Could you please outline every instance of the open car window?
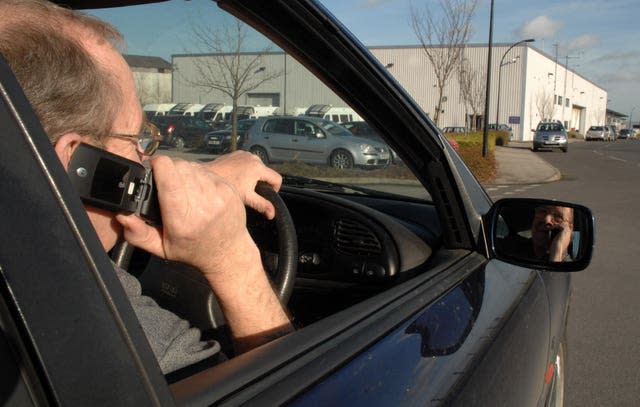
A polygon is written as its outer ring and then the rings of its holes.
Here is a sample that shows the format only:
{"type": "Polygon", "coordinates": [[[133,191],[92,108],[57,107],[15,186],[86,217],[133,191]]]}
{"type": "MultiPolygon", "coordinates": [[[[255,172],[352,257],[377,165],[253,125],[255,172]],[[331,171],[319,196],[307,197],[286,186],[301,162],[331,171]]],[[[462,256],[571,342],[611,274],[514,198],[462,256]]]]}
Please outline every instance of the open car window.
{"type": "MultiPolygon", "coordinates": [[[[227,113],[220,122],[215,123],[211,112],[204,106],[219,106],[221,110],[237,105],[238,119],[268,115],[293,116],[306,115],[326,119],[336,124],[320,126],[330,133],[339,136],[350,133],[339,124],[350,121],[370,121],[363,114],[340,97],[287,52],[253,29],[219,8],[214,1],[169,1],[151,6],[145,5],[106,9],[86,10],[91,14],[111,22],[123,32],[127,45],[126,54],[137,56],[128,59],[135,76],[140,100],[151,120],[162,120],[163,112],[149,113],[153,107],[169,103],[183,104],[183,110],[196,117],[205,117],[217,128],[229,127],[231,115],[227,113]],[[202,105],[202,114],[188,107],[202,105]],[[231,96],[237,89],[240,94],[235,102],[231,96]],[[236,68],[239,74],[234,81],[232,73],[236,68]]],[[[256,143],[254,134],[250,130],[240,129],[237,148],[252,151],[264,151],[271,167],[280,172],[300,177],[315,178],[377,191],[391,192],[418,199],[430,200],[430,194],[406,166],[398,153],[384,140],[363,139],[340,143],[333,140],[295,149],[295,141],[282,140],[290,146],[256,143]],[[336,151],[346,151],[345,160],[336,160],[336,151]],[[403,191],[397,191],[397,184],[404,185],[403,191]]],[[[194,144],[189,153],[206,153],[208,146],[203,138],[201,145],[194,144]]],[[[166,145],[159,153],[176,154],[171,145],[166,145]]],[[[197,155],[191,159],[214,158],[197,155]]],[[[386,137],[402,137],[387,132],[386,137]]]]}

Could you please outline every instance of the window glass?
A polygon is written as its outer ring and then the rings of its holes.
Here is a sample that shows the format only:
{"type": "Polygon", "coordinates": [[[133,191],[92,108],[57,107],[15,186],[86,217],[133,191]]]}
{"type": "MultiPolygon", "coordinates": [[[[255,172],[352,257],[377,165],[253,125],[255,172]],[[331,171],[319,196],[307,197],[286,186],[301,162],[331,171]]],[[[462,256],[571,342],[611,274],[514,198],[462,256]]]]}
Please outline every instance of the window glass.
{"type": "MultiPolygon", "coordinates": [[[[236,120],[248,118],[247,112],[252,111],[254,116],[296,116],[314,112],[319,121],[303,127],[284,117],[274,120],[257,117],[256,128],[238,129],[242,136],[238,148],[254,152],[250,143],[259,137],[252,137],[258,127],[265,133],[315,135],[320,128],[327,135],[340,136],[341,145],[337,145],[317,156],[306,151],[306,147],[282,137],[277,148],[278,152],[287,152],[287,156],[281,155],[267,164],[278,172],[310,178],[330,179],[339,183],[431,200],[427,190],[416,178],[398,155],[393,152],[385,140],[389,133],[367,139],[369,156],[363,153],[362,140],[356,138],[338,123],[353,121],[366,121],[363,113],[356,110],[294,58],[248,25],[241,24],[242,37],[241,46],[234,36],[236,20],[213,2],[201,0],[186,1],[168,1],[153,5],[153,25],[136,23],[139,15],[148,15],[150,8],[144,5],[126,7],[115,10],[106,9],[88,10],[89,13],[114,24],[125,36],[127,54],[149,57],[160,62],[157,69],[146,66],[131,66],[142,106],[177,104],[203,105],[203,110],[195,116],[218,130],[232,122],[231,106],[238,106],[236,120]],[[352,152],[353,161],[348,168],[333,168],[329,156],[339,149],[352,152]],[[230,66],[243,70],[245,75],[236,100],[231,97],[234,93],[230,66]],[[162,41],[158,40],[158,26],[171,27],[162,41]],[[214,35],[226,35],[223,48],[217,49],[214,35]],[[277,109],[267,113],[268,104],[277,109]],[[385,181],[372,183],[372,179],[385,181]]],[[[184,159],[211,160],[213,153],[194,149],[184,159]]],[[[183,152],[168,146],[157,153],[182,156],[183,152]]],[[[272,146],[260,146],[269,152],[272,146]]]]}

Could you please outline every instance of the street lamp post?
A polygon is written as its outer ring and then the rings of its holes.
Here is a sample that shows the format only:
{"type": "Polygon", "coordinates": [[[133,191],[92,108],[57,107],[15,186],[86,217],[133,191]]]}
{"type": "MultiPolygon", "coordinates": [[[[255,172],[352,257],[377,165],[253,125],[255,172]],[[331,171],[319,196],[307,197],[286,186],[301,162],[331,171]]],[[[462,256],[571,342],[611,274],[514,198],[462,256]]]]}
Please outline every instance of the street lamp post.
{"type": "Polygon", "coordinates": [[[490,14],[489,33],[487,57],[487,73],[486,78],[485,101],[483,130],[482,149],[482,157],[486,157],[488,154],[488,125],[489,107],[490,97],[491,75],[492,49],[493,26],[494,4],[494,0],[491,0],[490,5],[490,14]]]}
{"type": "Polygon", "coordinates": [[[510,61],[504,62],[504,60],[509,51],[515,47],[523,43],[534,42],[534,39],[526,39],[517,42],[511,45],[503,55],[500,61],[499,69],[498,84],[498,89],[496,109],[496,120],[495,124],[497,130],[499,123],[499,113],[500,101],[501,79],[501,71],[503,66],[511,64],[516,62],[519,56],[512,59],[510,61]]]}
{"type": "Polygon", "coordinates": [[[633,112],[635,109],[635,107],[633,107],[630,112],[629,117],[628,128],[631,132],[632,128],[632,116],[633,112]]]}

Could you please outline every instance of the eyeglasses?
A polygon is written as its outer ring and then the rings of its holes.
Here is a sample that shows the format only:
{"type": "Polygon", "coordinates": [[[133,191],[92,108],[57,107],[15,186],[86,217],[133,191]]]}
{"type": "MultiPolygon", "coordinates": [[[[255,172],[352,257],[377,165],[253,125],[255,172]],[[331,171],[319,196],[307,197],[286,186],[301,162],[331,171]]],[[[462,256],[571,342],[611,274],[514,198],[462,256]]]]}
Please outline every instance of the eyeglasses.
{"type": "Polygon", "coordinates": [[[113,133],[108,136],[115,137],[124,138],[137,141],[137,148],[140,153],[147,156],[153,155],[157,150],[159,146],[161,138],[160,130],[153,124],[149,122],[145,122],[143,125],[140,134],[135,134],[113,133]]]}
{"type": "Polygon", "coordinates": [[[551,216],[554,222],[561,223],[565,220],[562,213],[558,210],[553,208],[547,207],[536,207],[535,210],[535,216],[541,218],[548,216],[551,216]]]}

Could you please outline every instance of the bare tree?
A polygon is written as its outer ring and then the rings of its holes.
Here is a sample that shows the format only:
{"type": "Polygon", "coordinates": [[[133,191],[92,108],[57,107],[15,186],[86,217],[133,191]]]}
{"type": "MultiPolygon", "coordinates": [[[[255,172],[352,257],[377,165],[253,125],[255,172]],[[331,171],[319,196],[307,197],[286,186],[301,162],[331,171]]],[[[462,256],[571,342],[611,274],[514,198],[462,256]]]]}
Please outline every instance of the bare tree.
{"type": "Polygon", "coordinates": [[[201,52],[214,55],[194,59],[196,73],[195,78],[186,80],[192,85],[204,88],[209,92],[218,91],[231,97],[233,109],[231,118],[232,122],[231,150],[237,150],[237,113],[238,101],[241,96],[257,88],[264,83],[280,77],[282,72],[267,72],[262,64],[262,57],[271,51],[271,46],[267,46],[257,53],[246,54],[248,27],[237,18],[233,24],[222,25],[217,28],[202,24],[193,25],[193,34],[201,52]]]}
{"type": "Polygon", "coordinates": [[[444,96],[444,90],[448,80],[454,70],[461,62],[462,54],[471,34],[471,20],[476,8],[477,0],[439,0],[443,14],[435,16],[426,3],[421,7],[411,6],[410,17],[413,30],[421,44],[423,49],[435,72],[438,91],[438,96],[434,119],[436,125],[438,125],[444,96]]]}
{"type": "Polygon", "coordinates": [[[473,130],[476,130],[477,119],[484,110],[485,96],[486,74],[480,72],[471,68],[470,64],[463,62],[459,63],[458,77],[461,97],[465,105],[465,113],[468,107],[471,111],[472,115],[472,126],[468,126],[473,130]]]}
{"type": "Polygon", "coordinates": [[[554,96],[547,92],[546,88],[542,88],[536,95],[536,106],[538,110],[538,113],[542,121],[551,120],[553,115],[554,105],[554,96]]]}

